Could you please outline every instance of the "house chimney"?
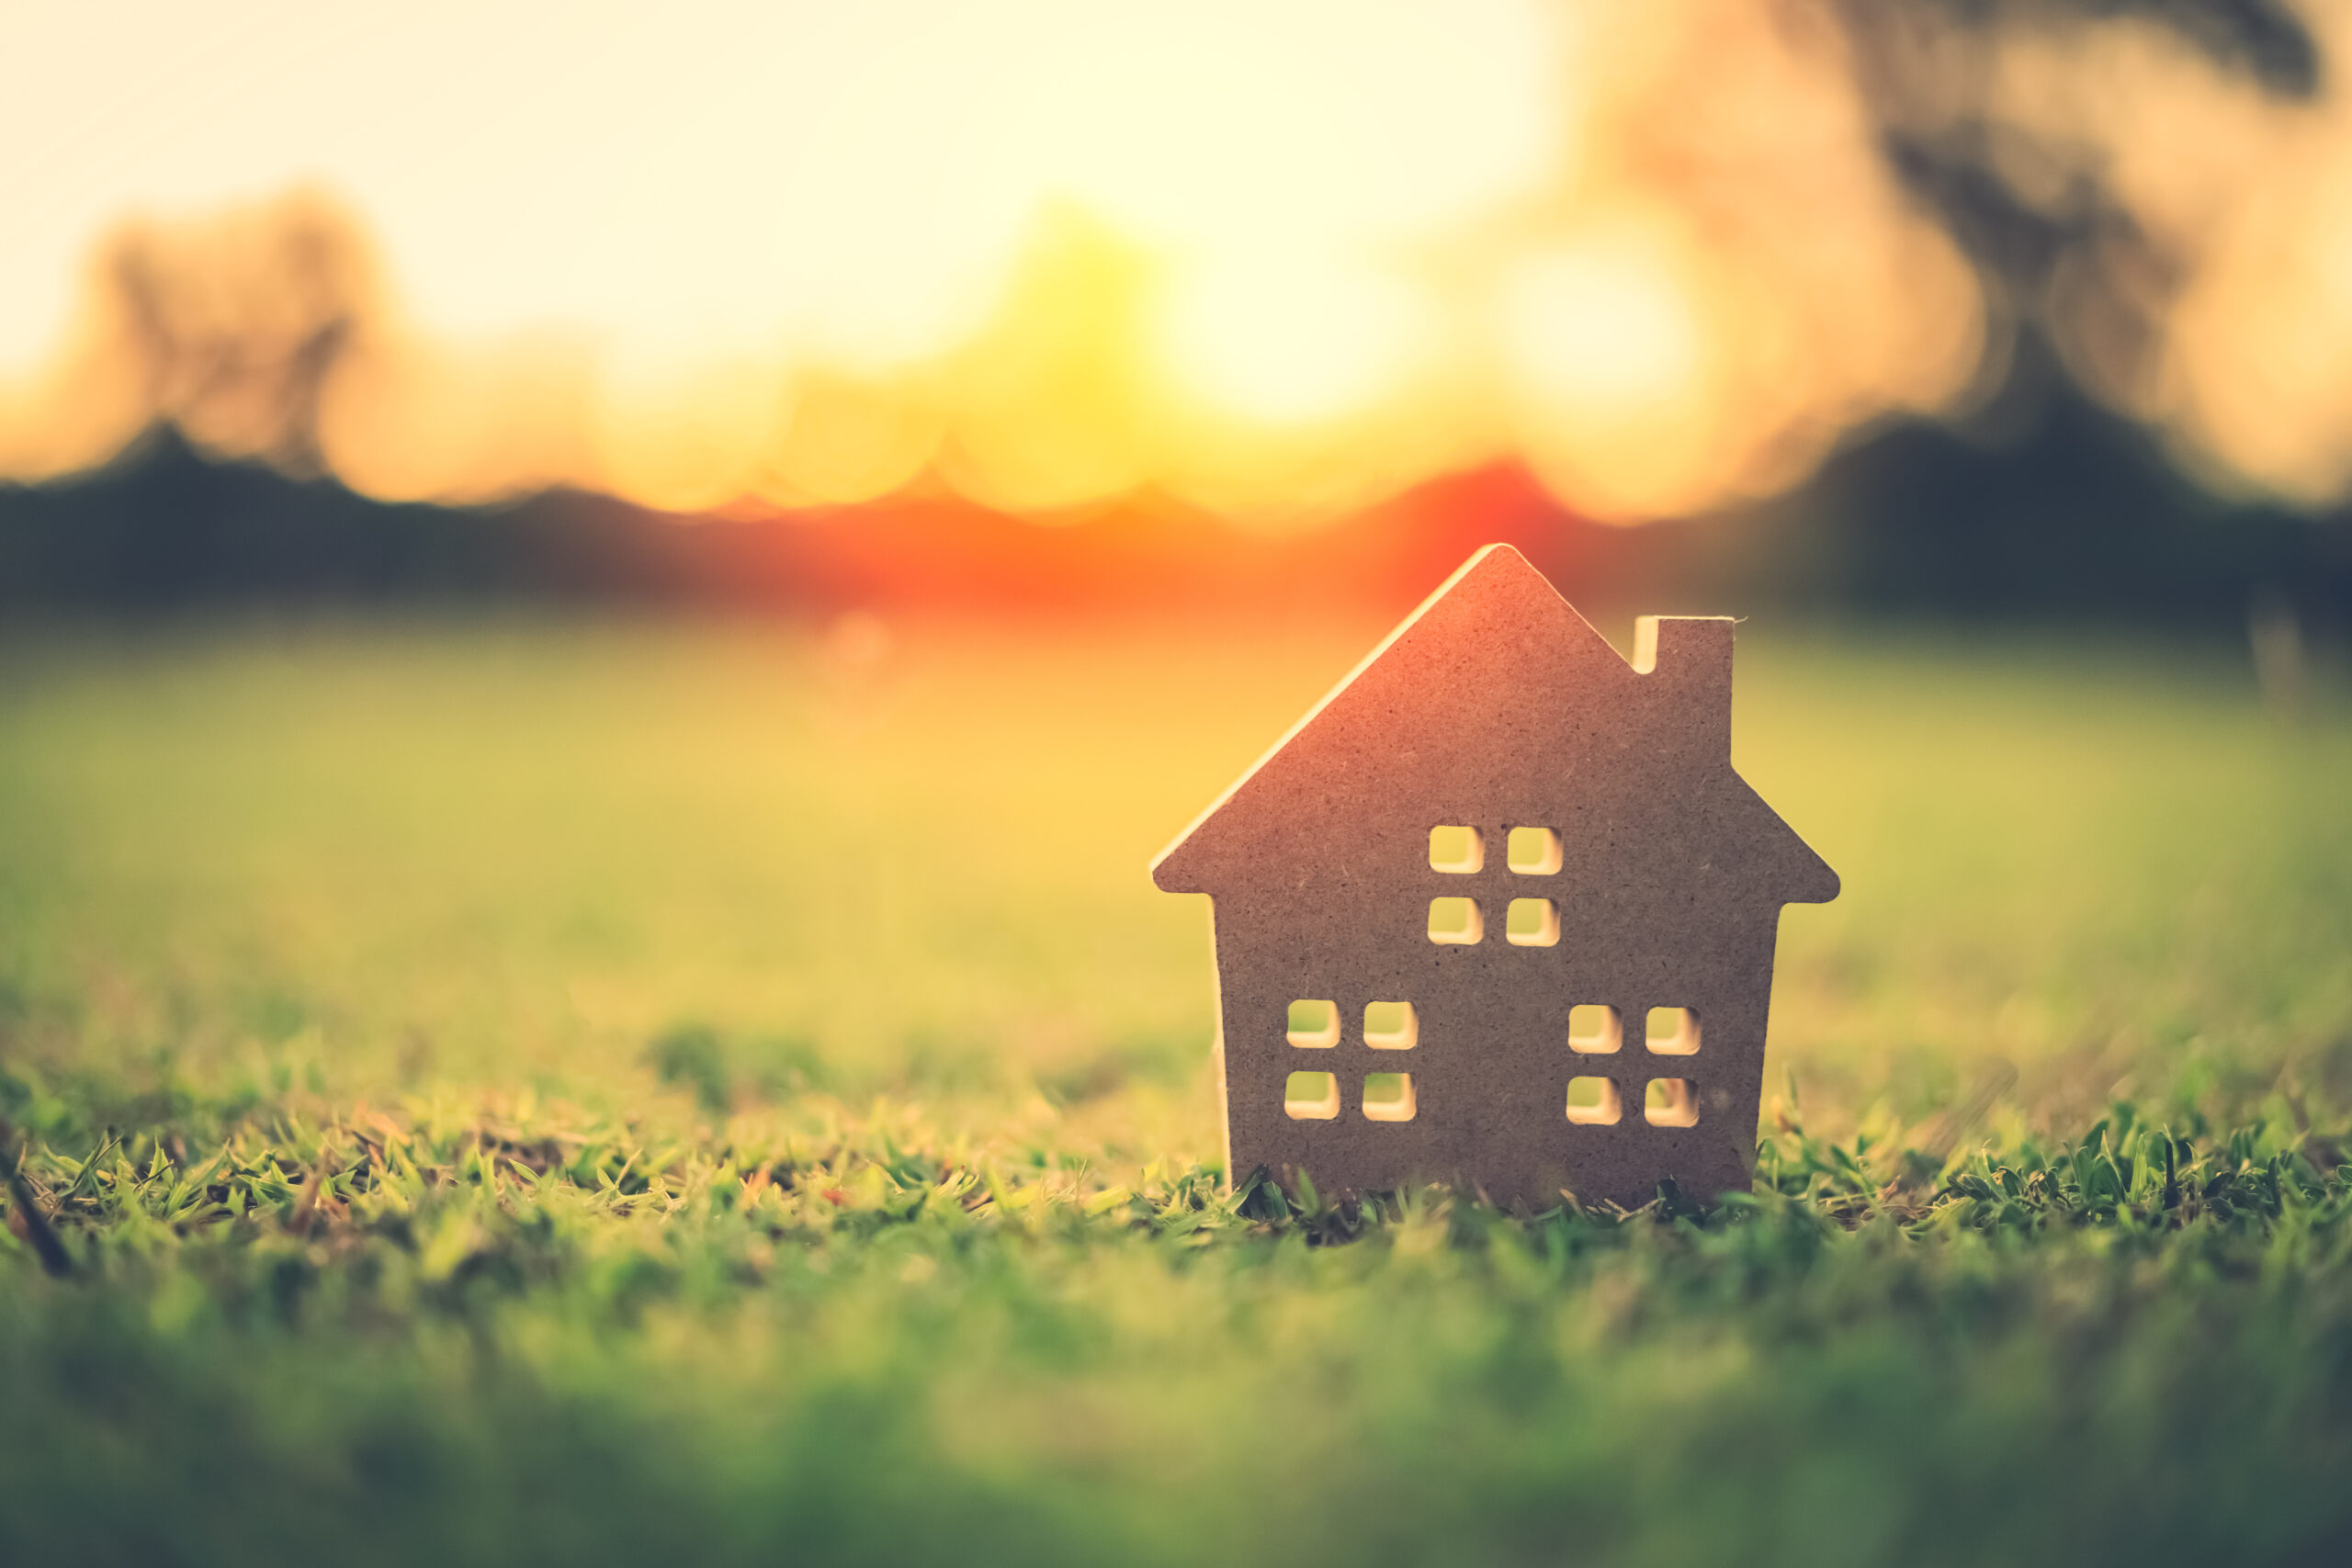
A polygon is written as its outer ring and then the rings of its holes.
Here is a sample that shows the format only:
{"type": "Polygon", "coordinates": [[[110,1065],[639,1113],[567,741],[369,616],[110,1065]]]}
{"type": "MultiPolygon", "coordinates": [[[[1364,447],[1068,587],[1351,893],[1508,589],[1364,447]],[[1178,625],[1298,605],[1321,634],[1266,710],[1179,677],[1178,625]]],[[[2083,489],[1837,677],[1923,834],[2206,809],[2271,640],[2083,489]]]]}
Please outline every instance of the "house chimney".
{"type": "Polygon", "coordinates": [[[1680,617],[1642,616],[1636,620],[1634,670],[1662,685],[1657,708],[1693,750],[1706,759],[1729,761],[1735,619],[1728,617],[1680,617]]]}

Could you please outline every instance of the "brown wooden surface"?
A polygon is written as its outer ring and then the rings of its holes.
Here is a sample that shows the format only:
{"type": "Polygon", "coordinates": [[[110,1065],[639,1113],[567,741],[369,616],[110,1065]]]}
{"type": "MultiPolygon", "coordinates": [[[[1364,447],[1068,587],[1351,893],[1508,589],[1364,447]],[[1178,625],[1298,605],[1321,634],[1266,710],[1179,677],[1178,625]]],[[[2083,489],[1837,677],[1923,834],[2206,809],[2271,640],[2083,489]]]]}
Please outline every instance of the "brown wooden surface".
{"type": "Polygon", "coordinates": [[[1782,904],[1835,898],[1838,877],[1731,769],[1732,620],[1645,617],[1630,665],[1513,549],[1482,549],[1154,863],[1159,887],[1211,896],[1230,1176],[1263,1167],[1288,1186],[1304,1168],[1322,1191],[1388,1190],[1419,1179],[1453,1181],[1502,1201],[1550,1206],[1566,1188],[1586,1201],[1644,1202],[1666,1177],[1697,1198],[1747,1187],[1754,1148],[1777,922],[1782,904]],[[1569,1011],[1582,1003],[1617,1008],[1623,1041],[1612,1055],[1572,1050],[1569,1011]],[[1371,1002],[1410,1002],[1418,1028],[1409,1050],[1367,1045],[1363,1010],[1371,1002]],[[1431,867],[1430,829],[1450,824],[1480,830],[1484,863],[1467,874],[1431,867]],[[1569,1078],[1612,1078],[1623,1109],[1614,1125],[1568,1120],[1569,1078]],[[1695,1010],[1698,1050],[1661,1055],[1645,1044],[1644,1021],[1653,1007],[1695,1010]],[[1558,871],[1524,874],[1506,863],[1512,827],[1550,829],[1561,842],[1558,871]],[[1478,903],[1484,934],[1472,944],[1430,940],[1430,901],[1464,896],[1478,903]],[[1285,1086],[1294,1071],[1337,1075],[1337,1114],[1299,1118],[1285,1109],[1285,1086]],[[1551,901],[1557,940],[1533,946],[1507,941],[1507,908],[1516,897],[1551,901]],[[1335,1045],[1291,1043],[1290,1004],[1328,998],[1340,1009],[1335,1045]],[[1367,1074],[1409,1073],[1414,1113],[1401,1122],[1366,1114],[1367,1074]],[[1653,1125],[1643,1105],[1649,1079],[1687,1082],[1692,1125],[1653,1125]]]}

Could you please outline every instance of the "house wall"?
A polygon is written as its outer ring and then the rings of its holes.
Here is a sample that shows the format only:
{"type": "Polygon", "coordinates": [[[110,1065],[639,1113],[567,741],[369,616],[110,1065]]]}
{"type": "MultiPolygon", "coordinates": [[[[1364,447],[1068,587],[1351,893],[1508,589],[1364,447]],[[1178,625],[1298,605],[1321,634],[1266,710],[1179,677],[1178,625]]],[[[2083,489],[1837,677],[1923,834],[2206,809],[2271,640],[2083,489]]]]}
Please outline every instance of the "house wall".
{"type": "Polygon", "coordinates": [[[1566,1186],[1582,1201],[1639,1205],[1669,1176],[1694,1197],[1747,1188],[1758,1121],[1778,908],[1728,898],[1721,908],[1688,908],[1678,920],[1599,877],[1514,875],[1495,856],[1474,876],[1393,867],[1401,885],[1376,897],[1355,877],[1317,878],[1306,886],[1219,897],[1215,919],[1231,1169],[1237,1179],[1261,1165],[1287,1185],[1304,1168],[1322,1191],[1388,1190],[1419,1178],[1464,1182],[1501,1201],[1549,1207],[1566,1186]],[[1503,929],[1509,898],[1551,893],[1560,918],[1559,941],[1545,946],[1512,945],[1503,929]],[[1486,916],[1484,939],[1473,945],[1438,944],[1427,935],[1430,898],[1476,897],[1486,916]],[[1374,1049],[1364,1042],[1364,1008],[1373,1001],[1412,1003],[1418,1037],[1410,1050],[1374,1049]],[[1698,1050],[1668,1055],[1647,1048],[1643,1026],[1649,1008],[1689,1008],[1698,1014],[1698,1050]],[[1293,1072],[1335,1073],[1340,1102],[1330,1120],[1295,1118],[1285,1111],[1285,1087],[1293,1072]],[[1623,1036],[1614,1053],[1578,1052],[1570,1045],[1571,1009],[1589,1003],[1618,1009],[1623,1036]],[[1573,1123],[1566,1115],[1571,1077],[1612,1079],[1622,1105],[1614,1124],[1573,1123]],[[1328,1046],[1295,1046],[1287,1037],[1292,1002],[1328,999],[1340,1008],[1339,1042],[1328,1046]],[[1374,1121],[1364,1113],[1367,1074],[1409,1073],[1415,1104],[1410,1121],[1374,1121]],[[1645,1089],[1654,1077],[1692,1084],[1694,1125],[1653,1125],[1645,1116],[1645,1089]]]}

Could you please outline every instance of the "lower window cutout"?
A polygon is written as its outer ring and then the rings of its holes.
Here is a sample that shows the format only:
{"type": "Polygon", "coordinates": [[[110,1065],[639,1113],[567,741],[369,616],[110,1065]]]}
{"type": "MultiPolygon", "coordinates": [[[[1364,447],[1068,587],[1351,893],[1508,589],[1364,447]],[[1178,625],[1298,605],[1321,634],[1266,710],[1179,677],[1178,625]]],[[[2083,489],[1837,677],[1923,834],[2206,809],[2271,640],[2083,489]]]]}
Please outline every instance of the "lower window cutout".
{"type": "Polygon", "coordinates": [[[1622,1048],[1622,1024],[1618,1010],[1615,1007],[1595,1004],[1579,1004],[1571,1008],[1569,1018],[1569,1047],[1577,1054],[1613,1054],[1622,1048]]]}
{"type": "Polygon", "coordinates": [[[1327,1120],[1337,1118],[1339,1111],[1339,1088],[1335,1073],[1298,1071],[1287,1076],[1284,1100],[1284,1112],[1293,1119],[1327,1120]]]}
{"type": "Polygon", "coordinates": [[[1645,1048],[1654,1055],[1696,1055],[1701,1045],[1700,1021],[1696,1010],[1680,1007],[1661,1007],[1649,1010],[1645,1027],[1645,1048]]]}
{"type": "Polygon", "coordinates": [[[1661,1126],[1691,1126],[1698,1121],[1697,1099],[1691,1080],[1681,1078],[1654,1078],[1649,1081],[1645,1095],[1645,1118],[1650,1124],[1661,1126]]]}
{"type": "Polygon", "coordinates": [[[1596,1077],[1577,1077],[1570,1079],[1567,1088],[1566,1116],[1570,1122],[1584,1124],[1613,1124],[1620,1121],[1622,1112],[1619,1094],[1613,1079],[1596,1077]]]}
{"type": "Polygon", "coordinates": [[[1417,1110],[1412,1076],[1405,1073],[1373,1073],[1366,1076],[1363,1101],[1363,1115],[1369,1120],[1379,1122],[1402,1122],[1413,1120],[1417,1110]]]}
{"type": "Polygon", "coordinates": [[[1287,1013],[1287,1043],[1295,1048],[1329,1048],[1338,1045],[1340,1038],[1340,1014],[1336,1003],[1327,999],[1303,999],[1291,1002],[1287,1013]]]}
{"type": "Polygon", "coordinates": [[[1418,1043],[1418,1020],[1413,1005],[1408,1002],[1387,1002],[1374,1001],[1366,1005],[1363,1017],[1363,1037],[1366,1046],[1373,1049],[1401,1050],[1413,1048],[1418,1043]]]}

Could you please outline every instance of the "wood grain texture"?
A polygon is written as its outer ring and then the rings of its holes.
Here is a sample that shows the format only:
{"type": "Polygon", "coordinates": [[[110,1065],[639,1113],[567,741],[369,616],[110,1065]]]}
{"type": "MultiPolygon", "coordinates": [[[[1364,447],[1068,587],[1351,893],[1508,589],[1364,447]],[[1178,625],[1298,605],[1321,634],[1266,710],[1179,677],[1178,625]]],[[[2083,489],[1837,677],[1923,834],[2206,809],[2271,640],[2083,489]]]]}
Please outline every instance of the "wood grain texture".
{"type": "Polygon", "coordinates": [[[1838,876],[1731,769],[1732,620],[1644,617],[1630,665],[1514,549],[1496,545],[1478,552],[1153,863],[1160,889],[1211,895],[1228,1172],[1238,1180],[1260,1167],[1289,1187],[1304,1169],[1322,1191],[1389,1190],[1417,1179],[1446,1180],[1503,1202],[1549,1207],[1562,1194],[1634,1206],[1668,1178],[1695,1198],[1747,1187],[1753,1156],[1777,925],[1782,905],[1835,898],[1838,876]],[[1572,1050],[1569,1014],[1579,1004],[1615,1007],[1623,1038],[1612,1054],[1572,1050]],[[1697,1019],[1695,1053],[1665,1055],[1647,1045],[1644,1021],[1652,1008],[1688,1009],[1697,1019]],[[1364,1010],[1376,1001],[1412,1004],[1416,1042],[1406,1050],[1366,1043],[1364,1010]],[[1511,828],[1549,829],[1560,840],[1557,871],[1514,872],[1506,851],[1511,828]],[[1614,1124],[1569,1120],[1569,1079],[1610,1078],[1623,1107],[1614,1124]],[[1336,1115],[1301,1117],[1286,1108],[1286,1084],[1297,1071],[1337,1076],[1336,1115]],[[1464,897],[1476,903],[1483,932],[1476,942],[1432,941],[1431,901],[1464,897]],[[1476,873],[1433,868],[1432,829],[1475,828],[1485,850],[1476,873]],[[1316,999],[1338,1004],[1337,1043],[1292,1044],[1290,1005],[1316,999]],[[1557,940],[1527,946],[1508,940],[1513,899],[1548,900],[1557,940]],[[1657,1125],[1644,1111],[1652,1078],[1688,1083],[1690,1125],[1657,1125]],[[1368,1074],[1410,1074],[1412,1115],[1364,1098],[1368,1074]]]}

